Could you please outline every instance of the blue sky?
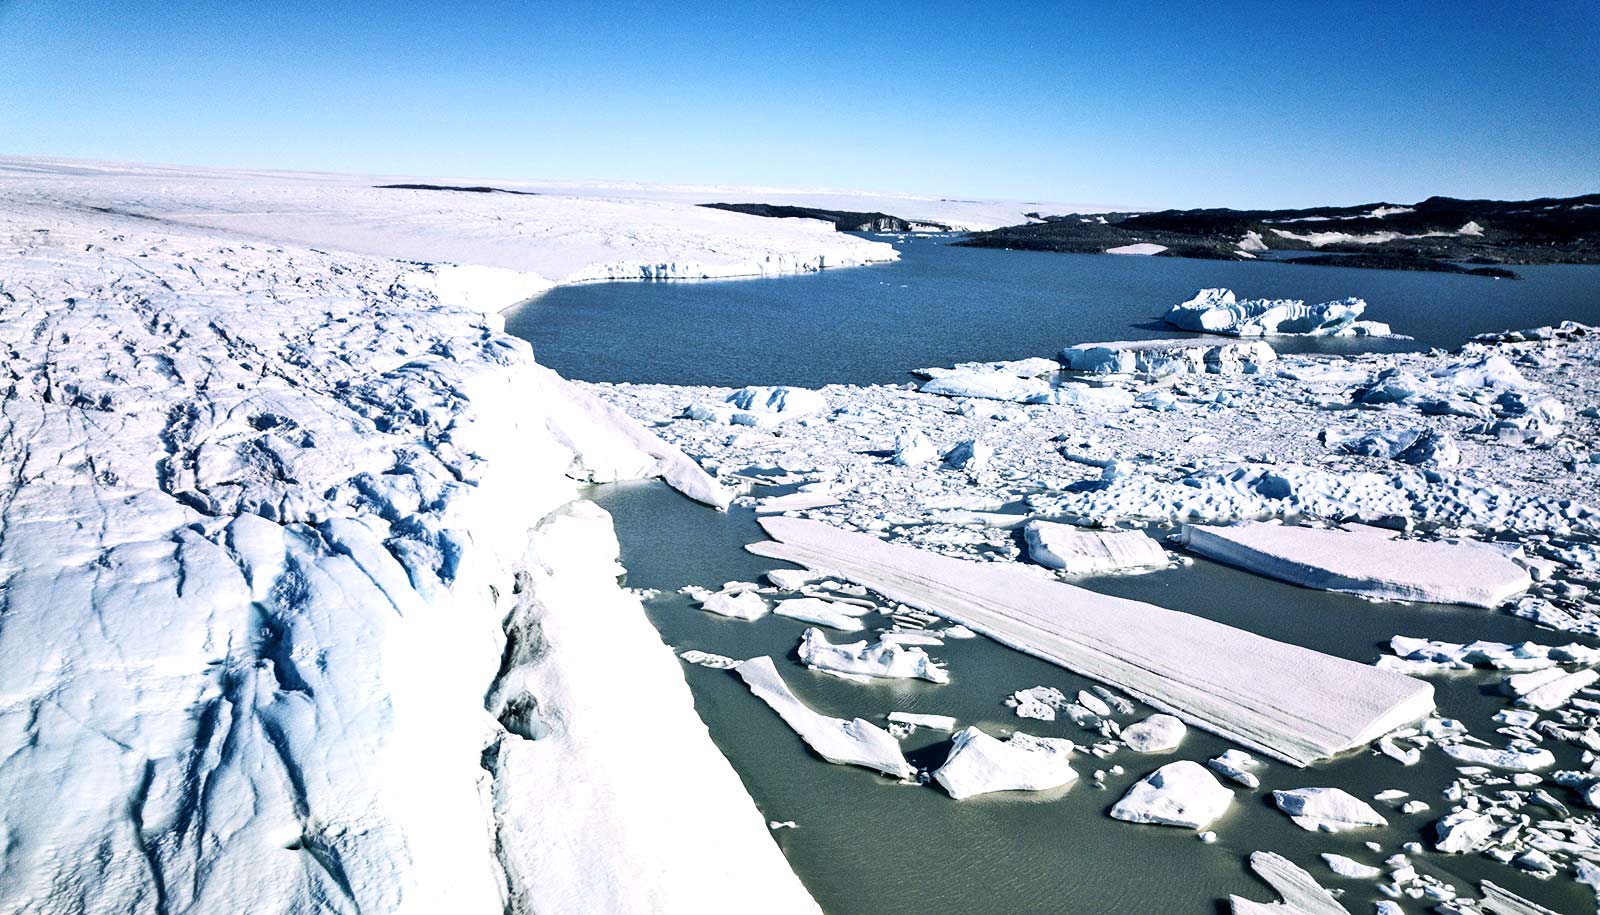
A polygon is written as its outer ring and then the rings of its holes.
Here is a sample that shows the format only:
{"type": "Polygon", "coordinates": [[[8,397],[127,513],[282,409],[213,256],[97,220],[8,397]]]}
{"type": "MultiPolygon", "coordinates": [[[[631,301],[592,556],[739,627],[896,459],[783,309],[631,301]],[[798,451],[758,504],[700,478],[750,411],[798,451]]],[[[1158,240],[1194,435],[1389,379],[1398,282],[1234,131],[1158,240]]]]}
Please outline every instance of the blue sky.
{"type": "Polygon", "coordinates": [[[0,0],[0,152],[193,164],[503,178],[583,178],[844,188],[1138,206],[1238,206],[1410,201],[1432,194],[1510,198],[1600,191],[1600,2],[1259,4],[879,3],[346,3],[341,0],[222,3],[79,0],[0,0]]]}

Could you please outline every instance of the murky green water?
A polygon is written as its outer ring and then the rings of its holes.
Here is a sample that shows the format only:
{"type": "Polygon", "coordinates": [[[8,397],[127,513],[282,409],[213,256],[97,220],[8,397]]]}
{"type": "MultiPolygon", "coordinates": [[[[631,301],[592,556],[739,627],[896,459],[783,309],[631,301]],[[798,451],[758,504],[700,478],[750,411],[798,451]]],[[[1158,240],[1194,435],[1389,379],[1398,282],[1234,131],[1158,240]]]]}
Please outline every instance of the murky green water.
{"type": "MultiPolygon", "coordinates": [[[[1205,846],[1193,831],[1115,822],[1105,813],[1135,779],[1175,758],[1204,760],[1230,745],[1195,729],[1174,754],[1142,755],[1124,750],[1108,760],[1077,754],[1079,781],[1061,793],[992,795],[956,802],[936,787],[904,787],[860,768],[830,765],[817,757],[731,673],[685,665],[699,712],[768,819],[800,823],[774,833],[805,884],[829,913],[1162,913],[1212,915],[1230,892],[1269,900],[1270,891],[1248,874],[1243,860],[1255,849],[1284,853],[1330,887],[1347,889],[1344,901],[1353,913],[1371,912],[1375,883],[1335,878],[1316,855],[1334,851],[1374,865],[1409,841],[1424,841],[1428,825],[1449,807],[1438,794],[1455,773],[1436,750],[1409,769],[1385,757],[1359,754],[1304,771],[1269,762],[1259,792],[1239,791],[1231,812],[1213,825],[1220,841],[1205,846]],[[1388,787],[1409,791],[1434,809],[1408,817],[1374,801],[1392,828],[1328,835],[1303,832],[1269,804],[1271,789],[1337,786],[1365,799],[1388,787]],[[1097,791],[1091,773],[1116,763],[1128,770],[1097,791]],[[1382,855],[1365,848],[1368,839],[1383,843],[1382,855]]],[[[1016,689],[1048,684],[1071,694],[1090,681],[982,638],[948,643],[929,652],[949,663],[949,685],[912,682],[856,683],[806,671],[792,655],[805,624],[773,616],[751,623],[707,615],[674,591],[683,585],[754,579],[777,563],[745,553],[743,545],[763,538],[750,511],[713,512],[654,482],[594,487],[589,495],[614,514],[631,586],[663,590],[647,611],[669,644],[743,658],[769,653],[796,694],[821,713],[879,721],[894,709],[949,715],[998,735],[1014,729],[1087,741],[1088,734],[1069,722],[1024,721],[1002,703],[1016,689]]],[[[1368,663],[1394,633],[1453,640],[1554,641],[1554,635],[1493,611],[1413,604],[1382,603],[1300,589],[1200,560],[1189,568],[1140,576],[1089,580],[1088,587],[1206,616],[1266,635],[1368,663]]],[[[1415,866],[1470,892],[1483,877],[1562,912],[1593,911],[1592,895],[1563,876],[1546,884],[1482,857],[1423,854],[1415,866]]],[[[1462,719],[1479,736],[1494,737],[1490,716],[1505,706],[1489,673],[1433,677],[1442,714],[1462,719]]],[[[949,735],[922,729],[903,743],[910,761],[935,768],[948,753],[949,735]]],[[[1562,766],[1576,765],[1576,750],[1552,744],[1562,766]]],[[[1402,900],[1408,912],[1428,910],[1418,901],[1402,900]]]]}

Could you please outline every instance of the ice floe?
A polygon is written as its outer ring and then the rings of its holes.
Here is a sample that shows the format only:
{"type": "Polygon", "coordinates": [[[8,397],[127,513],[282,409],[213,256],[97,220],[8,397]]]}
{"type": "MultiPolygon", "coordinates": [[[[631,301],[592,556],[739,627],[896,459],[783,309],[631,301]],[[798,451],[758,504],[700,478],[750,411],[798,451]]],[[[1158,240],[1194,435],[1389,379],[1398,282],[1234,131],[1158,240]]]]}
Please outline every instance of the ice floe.
{"type": "Polygon", "coordinates": [[[950,675],[920,648],[885,640],[870,643],[865,640],[843,645],[831,644],[821,630],[809,628],[804,633],[797,653],[801,662],[815,669],[848,676],[893,679],[922,679],[937,683],[947,683],[950,675]]]}
{"type": "Polygon", "coordinates": [[[911,779],[917,770],[905,760],[898,742],[888,732],[861,718],[846,720],[824,716],[810,709],[795,696],[779,674],[771,658],[763,656],[742,662],[735,669],[753,693],[777,712],[784,720],[812,749],[829,762],[861,766],[903,779],[911,779]]]}
{"type": "Polygon", "coordinates": [[[810,597],[781,600],[774,606],[772,612],[776,615],[844,631],[858,631],[864,628],[863,622],[858,618],[867,612],[864,608],[851,604],[810,597]]]}
{"type": "Polygon", "coordinates": [[[1036,791],[1056,788],[1073,782],[1078,776],[1068,763],[1075,746],[1071,740],[1037,737],[1019,732],[1002,741],[974,727],[969,727],[956,734],[951,751],[943,765],[932,776],[953,798],[960,800],[980,794],[1003,791],[1036,791]]]}
{"type": "Polygon", "coordinates": [[[1276,853],[1258,851],[1251,854],[1249,861],[1252,870],[1282,897],[1282,902],[1263,904],[1235,895],[1230,897],[1231,912],[1235,915],[1351,915],[1331,892],[1319,884],[1308,872],[1276,853]]]}
{"type": "Polygon", "coordinates": [[[1335,833],[1355,829],[1386,826],[1388,821],[1367,803],[1339,788],[1311,787],[1312,788],[1273,791],[1273,802],[1299,826],[1305,830],[1335,833]]]}
{"type": "Polygon", "coordinates": [[[1503,551],[1471,541],[1451,542],[1395,538],[1393,532],[1352,525],[1338,530],[1247,521],[1228,526],[1184,525],[1180,540],[1190,551],[1255,572],[1306,587],[1380,598],[1493,607],[1528,589],[1532,582],[1527,570],[1510,560],[1503,551]]]}
{"type": "Polygon", "coordinates": [[[1204,767],[1192,761],[1180,760],[1161,767],[1134,784],[1109,812],[1113,818],[1133,822],[1201,829],[1218,819],[1234,801],[1233,792],[1219,783],[1204,767]]]}
{"type": "Polygon", "coordinates": [[[1182,721],[1170,715],[1157,713],[1139,722],[1127,726],[1122,729],[1120,737],[1129,748],[1139,753],[1154,753],[1165,752],[1178,748],[1186,735],[1187,729],[1182,721]]]}
{"type": "Polygon", "coordinates": [[[1432,707],[1432,688],[1421,681],[1268,639],[1191,615],[1096,593],[998,564],[969,562],[893,544],[805,519],[766,517],[760,523],[778,541],[751,545],[752,552],[801,564],[864,584],[897,601],[944,615],[1000,641],[1125,690],[1159,708],[1243,744],[1300,765],[1362,745],[1426,714],[1432,707]]]}

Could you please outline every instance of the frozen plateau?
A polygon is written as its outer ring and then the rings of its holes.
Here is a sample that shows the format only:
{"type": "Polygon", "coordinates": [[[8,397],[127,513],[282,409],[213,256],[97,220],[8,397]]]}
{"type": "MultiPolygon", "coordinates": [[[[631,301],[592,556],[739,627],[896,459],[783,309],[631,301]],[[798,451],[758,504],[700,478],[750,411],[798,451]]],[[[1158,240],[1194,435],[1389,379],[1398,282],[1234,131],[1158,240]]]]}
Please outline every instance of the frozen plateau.
{"type": "Polygon", "coordinates": [[[695,712],[680,666],[619,580],[618,547],[607,513],[577,498],[579,482],[661,476],[697,500],[725,506],[730,495],[680,452],[591,394],[538,367],[526,343],[503,335],[496,312],[555,284],[610,277],[766,275],[894,258],[893,249],[799,220],[769,220],[593,190],[531,196],[374,189],[369,179],[0,160],[0,304],[7,366],[0,457],[7,481],[0,501],[0,912],[708,912],[817,910],[695,712]],[[644,767],[634,759],[639,744],[670,747],[644,767]]]}
{"type": "MultiPolygon", "coordinates": [[[[226,171],[0,158],[0,316],[7,366],[0,446],[0,913],[816,913],[829,876],[787,842],[863,818],[839,795],[768,813],[756,780],[713,717],[731,701],[793,743],[783,783],[812,769],[844,774],[905,805],[883,819],[906,847],[839,846],[826,866],[844,868],[866,848],[908,872],[942,866],[967,829],[1020,808],[1060,813],[1050,834],[1074,836],[1074,810],[1125,836],[1127,896],[1106,911],[1139,911],[1140,856],[1224,855],[1239,892],[1193,902],[1239,913],[1543,913],[1524,893],[1600,911],[1600,335],[1579,323],[1484,334],[1451,351],[1303,355],[1277,350],[1285,336],[1389,336],[1356,298],[1311,305],[1207,289],[1172,308],[1164,341],[1041,340],[1031,355],[911,370],[904,385],[702,387],[572,382],[539,365],[527,343],[504,334],[500,312],[564,283],[767,276],[894,262],[897,250],[815,219],[767,218],[695,205],[718,199],[870,212],[973,230],[1019,222],[1021,205],[832,192],[511,182],[500,193],[394,186],[406,178],[226,171]],[[593,484],[646,480],[675,488],[707,525],[740,517],[762,535],[733,545],[755,580],[702,580],[672,593],[623,587],[625,550],[593,484]],[[1357,604],[1400,622],[1360,648],[1302,645],[1193,612],[1097,590],[1224,563],[1226,574],[1281,590],[1280,616],[1357,604]],[[970,696],[982,648],[1033,665],[975,706],[970,696]],[[1519,625],[1527,640],[1428,631],[1444,615],[1519,625]],[[663,640],[657,600],[726,641],[663,640]]],[[[1308,617],[1303,629],[1336,644],[1345,620],[1308,617]]]]}

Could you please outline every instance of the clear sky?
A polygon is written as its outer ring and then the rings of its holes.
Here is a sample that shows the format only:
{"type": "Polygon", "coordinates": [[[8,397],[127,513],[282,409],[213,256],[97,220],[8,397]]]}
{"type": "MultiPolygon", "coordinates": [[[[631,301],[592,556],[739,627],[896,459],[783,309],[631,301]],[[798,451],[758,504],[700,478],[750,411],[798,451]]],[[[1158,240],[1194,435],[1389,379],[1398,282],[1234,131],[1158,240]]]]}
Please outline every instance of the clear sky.
{"type": "Polygon", "coordinates": [[[1410,201],[1433,194],[1508,198],[1600,192],[1600,3],[995,3],[558,3],[194,2],[171,0],[0,0],[0,152],[211,165],[496,178],[602,179],[845,188],[1136,206],[1238,206],[1410,201]]]}

